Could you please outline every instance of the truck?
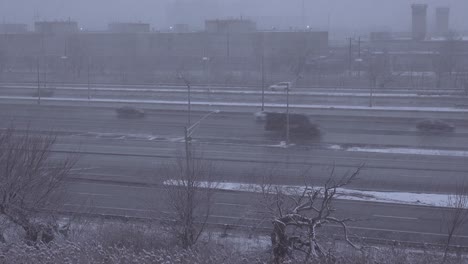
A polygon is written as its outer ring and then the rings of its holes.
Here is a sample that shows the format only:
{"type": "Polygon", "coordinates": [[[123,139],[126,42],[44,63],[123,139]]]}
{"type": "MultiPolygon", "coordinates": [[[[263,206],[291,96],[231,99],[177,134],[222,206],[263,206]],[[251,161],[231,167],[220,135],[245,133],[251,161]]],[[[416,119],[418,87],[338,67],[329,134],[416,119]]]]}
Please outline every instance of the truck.
{"type": "MultiPolygon", "coordinates": [[[[311,123],[309,119],[306,115],[302,114],[290,113],[289,116],[289,132],[292,139],[309,139],[319,137],[321,133],[319,127],[315,124],[311,123]]],[[[267,131],[277,132],[282,134],[282,135],[286,134],[287,126],[287,113],[282,113],[269,112],[265,114],[265,122],[264,129],[267,131]]]]}

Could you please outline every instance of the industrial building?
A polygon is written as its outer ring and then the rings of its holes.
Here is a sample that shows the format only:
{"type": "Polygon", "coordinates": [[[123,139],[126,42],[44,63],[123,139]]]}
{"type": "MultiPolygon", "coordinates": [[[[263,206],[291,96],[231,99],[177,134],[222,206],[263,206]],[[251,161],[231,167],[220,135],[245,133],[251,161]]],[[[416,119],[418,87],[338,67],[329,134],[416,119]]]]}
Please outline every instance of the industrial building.
{"type": "Polygon", "coordinates": [[[79,31],[78,23],[74,21],[43,21],[39,22],[35,22],[34,26],[34,30],[36,33],[47,34],[58,34],[56,35],[75,33],[79,31]]]}
{"type": "Polygon", "coordinates": [[[427,30],[427,7],[429,7],[425,4],[413,4],[412,7],[412,39],[415,40],[423,40],[426,38],[427,30]]]}
{"type": "Polygon", "coordinates": [[[449,32],[449,23],[450,11],[449,7],[437,7],[436,10],[436,19],[435,32],[436,36],[442,37],[447,35],[449,32]]]}
{"type": "Polygon", "coordinates": [[[250,20],[245,20],[241,18],[241,19],[208,20],[205,23],[205,31],[209,33],[216,33],[220,34],[233,33],[245,33],[252,32],[256,31],[256,23],[250,20]]]}
{"type": "Polygon", "coordinates": [[[27,25],[25,24],[15,24],[7,23],[3,23],[1,24],[0,25],[0,34],[11,34],[22,33],[26,33],[27,31],[27,25]]]}
{"type": "Polygon", "coordinates": [[[165,32],[149,31],[149,24],[111,24],[108,31],[97,32],[79,31],[76,22],[37,22],[34,32],[12,34],[8,37],[0,37],[0,52],[7,55],[8,68],[34,73],[37,57],[42,59],[50,71],[66,71],[78,76],[83,74],[85,68],[91,66],[97,75],[116,74],[128,75],[145,74],[149,76],[156,72],[166,72],[173,73],[181,69],[210,71],[215,76],[221,76],[223,71],[238,72],[259,72],[262,62],[264,68],[270,72],[288,72],[300,56],[319,56],[328,54],[328,32],[296,31],[256,31],[254,22],[246,20],[215,20],[206,22],[207,27],[205,31],[193,32],[179,32],[171,31],[165,32]]]}

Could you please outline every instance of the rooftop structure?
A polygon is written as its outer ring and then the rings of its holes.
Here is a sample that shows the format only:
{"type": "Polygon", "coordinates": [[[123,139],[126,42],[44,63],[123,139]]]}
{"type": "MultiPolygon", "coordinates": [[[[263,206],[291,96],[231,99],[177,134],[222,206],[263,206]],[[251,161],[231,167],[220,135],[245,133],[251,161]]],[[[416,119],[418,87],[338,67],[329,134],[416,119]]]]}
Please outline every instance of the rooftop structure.
{"type": "Polygon", "coordinates": [[[77,22],[71,21],[43,21],[39,22],[35,22],[35,32],[45,34],[65,34],[74,33],[79,31],[78,24],[77,22]]]}
{"type": "Polygon", "coordinates": [[[4,24],[0,24],[0,33],[3,34],[19,33],[23,33],[27,32],[27,25],[25,24],[18,24],[2,23],[4,24]]]}
{"type": "Polygon", "coordinates": [[[436,23],[435,32],[437,36],[444,36],[448,34],[449,32],[449,21],[450,11],[449,7],[439,7],[437,8],[436,9],[436,23]]]}
{"type": "Polygon", "coordinates": [[[225,19],[221,20],[215,19],[217,20],[205,20],[205,31],[209,33],[247,33],[251,32],[256,31],[256,23],[250,20],[240,19],[225,19]]]}
{"type": "Polygon", "coordinates": [[[426,38],[427,30],[427,7],[429,7],[425,4],[413,4],[412,7],[412,36],[413,40],[423,40],[426,38]]]}

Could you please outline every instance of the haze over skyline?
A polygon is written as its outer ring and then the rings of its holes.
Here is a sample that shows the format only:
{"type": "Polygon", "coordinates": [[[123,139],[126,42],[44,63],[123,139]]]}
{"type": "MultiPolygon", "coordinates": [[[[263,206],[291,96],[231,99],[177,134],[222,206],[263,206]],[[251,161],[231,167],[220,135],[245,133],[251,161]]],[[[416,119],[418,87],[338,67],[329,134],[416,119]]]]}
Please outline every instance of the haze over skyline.
{"type": "Polygon", "coordinates": [[[303,0],[291,0],[287,1],[275,0],[139,0],[85,0],[78,1],[68,0],[0,0],[0,14],[3,22],[32,24],[38,20],[65,20],[69,19],[77,21],[81,27],[91,30],[102,30],[107,28],[107,24],[111,22],[141,22],[150,23],[152,28],[158,30],[167,28],[176,23],[190,23],[193,29],[201,29],[205,19],[236,17],[249,18],[257,22],[259,29],[299,27],[304,23],[313,29],[322,30],[356,32],[363,32],[384,30],[401,31],[409,31],[411,23],[411,3],[425,3],[429,5],[428,14],[428,24],[430,31],[433,27],[435,8],[439,6],[450,6],[450,27],[457,31],[466,31],[468,22],[465,15],[468,5],[468,0],[422,0],[418,1],[398,0],[304,0],[304,11],[302,10],[303,0]]]}

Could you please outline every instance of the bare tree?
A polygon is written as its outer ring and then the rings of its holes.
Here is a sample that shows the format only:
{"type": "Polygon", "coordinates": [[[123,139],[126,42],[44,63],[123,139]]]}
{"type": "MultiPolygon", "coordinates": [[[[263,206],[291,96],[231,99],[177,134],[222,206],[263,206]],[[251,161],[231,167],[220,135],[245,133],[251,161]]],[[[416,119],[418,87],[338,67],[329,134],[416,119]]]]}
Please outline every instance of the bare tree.
{"type": "MultiPolygon", "coordinates": [[[[347,223],[353,220],[350,218],[341,219],[334,216],[335,210],[333,205],[336,198],[338,189],[349,184],[359,175],[362,165],[355,170],[348,173],[336,180],[334,169],[331,172],[330,177],[326,182],[323,187],[315,187],[306,181],[301,189],[291,193],[291,189],[283,188],[269,184],[263,184],[261,191],[263,195],[262,206],[272,219],[273,230],[271,234],[271,238],[274,262],[281,263],[287,258],[294,259],[303,255],[305,261],[315,258],[325,257],[328,253],[319,240],[318,236],[319,228],[329,224],[337,224],[341,226],[343,231],[345,241],[354,248],[359,248],[349,240],[347,223]]],[[[304,176],[309,172],[307,171],[304,176]]]]}
{"type": "MultiPolygon", "coordinates": [[[[9,222],[21,227],[25,231],[27,240],[33,242],[50,242],[54,237],[54,232],[56,227],[36,221],[39,213],[51,204],[51,197],[56,197],[61,188],[64,179],[70,172],[76,162],[76,158],[71,156],[58,161],[52,159],[52,148],[57,138],[52,134],[32,134],[30,130],[20,131],[10,128],[0,132],[0,215],[9,222]]],[[[3,230],[1,235],[3,239],[3,230]]]]}
{"type": "Polygon", "coordinates": [[[468,222],[468,184],[464,183],[465,184],[459,184],[455,194],[449,195],[447,204],[450,208],[450,210],[444,214],[444,218],[446,227],[447,236],[442,263],[445,263],[447,259],[449,249],[453,239],[457,234],[468,222]]]}
{"type": "Polygon", "coordinates": [[[204,160],[199,156],[192,149],[188,149],[186,158],[181,155],[176,159],[174,163],[167,166],[165,172],[168,178],[165,183],[165,191],[168,204],[171,210],[169,217],[170,227],[178,240],[184,248],[189,248],[195,245],[204,231],[211,213],[214,193],[216,188],[215,184],[211,182],[214,170],[214,166],[211,162],[204,160]]]}
{"type": "Polygon", "coordinates": [[[367,59],[367,76],[370,82],[371,89],[377,87],[384,88],[389,84],[396,81],[398,77],[400,77],[403,73],[403,71],[399,72],[393,72],[390,61],[390,57],[388,51],[384,51],[380,54],[372,55],[367,59]]]}

